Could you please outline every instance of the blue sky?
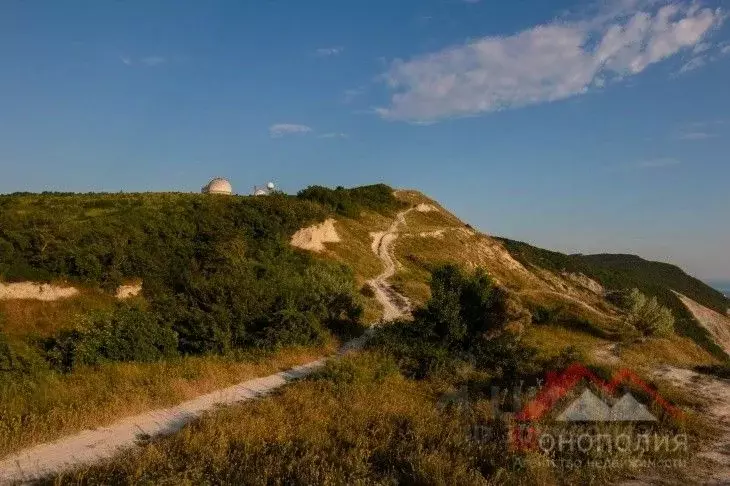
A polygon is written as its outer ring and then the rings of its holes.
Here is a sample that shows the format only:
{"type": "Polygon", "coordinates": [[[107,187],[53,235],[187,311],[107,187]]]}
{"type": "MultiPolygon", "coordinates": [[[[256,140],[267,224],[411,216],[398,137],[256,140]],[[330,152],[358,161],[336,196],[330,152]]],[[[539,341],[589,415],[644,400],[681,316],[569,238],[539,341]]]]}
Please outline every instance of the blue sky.
{"type": "Polygon", "coordinates": [[[727,5],[717,1],[614,0],[591,4],[584,1],[409,0],[247,1],[20,1],[4,1],[0,18],[0,191],[196,191],[214,175],[227,176],[241,194],[271,179],[291,193],[309,184],[350,185],[379,182],[422,190],[483,231],[569,252],[629,252],[676,263],[703,279],[730,279],[730,228],[728,224],[730,163],[730,25],[727,5]]]}

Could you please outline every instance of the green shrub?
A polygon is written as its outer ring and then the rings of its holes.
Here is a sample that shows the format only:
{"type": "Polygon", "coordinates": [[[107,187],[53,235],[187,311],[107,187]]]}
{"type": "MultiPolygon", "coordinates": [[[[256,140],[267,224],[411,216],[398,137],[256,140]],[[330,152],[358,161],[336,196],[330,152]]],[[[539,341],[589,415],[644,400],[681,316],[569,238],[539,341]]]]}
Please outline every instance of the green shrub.
{"type": "Polygon", "coordinates": [[[474,357],[474,363],[477,369],[495,372],[500,379],[513,381],[527,375],[531,375],[539,371],[535,350],[522,344],[518,338],[512,332],[504,332],[497,336],[490,338],[484,335],[477,338],[471,348],[471,352],[474,357]]]}
{"type": "Polygon", "coordinates": [[[177,334],[168,327],[160,324],[152,314],[132,307],[121,306],[112,312],[100,312],[85,317],[77,329],[63,332],[45,342],[45,350],[48,361],[56,368],[67,371],[81,365],[92,365],[107,361],[134,361],[151,362],[177,354],[177,334]]]}
{"type": "MultiPolygon", "coordinates": [[[[322,262],[290,247],[288,240],[297,229],[325,219],[332,211],[309,199],[276,194],[265,198],[231,197],[221,198],[190,194],[43,194],[0,196],[0,278],[12,280],[46,280],[58,278],[85,282],[112,291],[126,278],[144,278],[144,298],[149,304],[148,314],[136,316],[146,329],[164,329],[178,334],[177,351],[186,354],[225,353],[253,347],[274,348],[290,344],[320,344],[330,331],[347,336],[357,331],[361,314],[352,273],[343,266],[322,262]],[[165,324],[150,328],[152,322],[165,324]]],[[[91,316],[75,332],[56,337],[47,354],[56,367],[68,369],[79,363],[136,359],[137,355],[124,347],[126,337],[115,334],[129,318],[91,316]],[[122,345],[118,353],[111,348],[122,345]]],[[[392,191],[387,186],[338,191],[348,199],[361,207],[381,208],[393,203],[392,191]]],[[[155,353],[142,347],[139,359],[154,359],[155,353]]],[[[139,336],[141,342],[157,342],[155,336],[139,336]]]]}
{"type": "Polygon", "coordinates": [[[514,377],[534,369],[534,350],[525,346],[511,333],[505,331],[504,326],[507,322],[507,293],[495,286],[484,272],[480,270],[466,274],[456,266],[446,265],[434,269],[431,281],[431,298],[424,307],[415,311],[413,320],[400,322],[381,328],[368,345],[393,358],[406,376],[420,379],[436,373],[451,373],[463,364],[472,364],[478,369],[492,372],[503,377],[514,377]]]}
{"type": "Polygon", "coordinates": [[[393,189],[384,184],[378,184],[347,189],[338,186],[335,190],[326,187],[314,185],[301,191],[296,195],[300,199],[317,202],[332,211],[347,217],[357,217],[363,209],[387,213],[405,207],[405,203],[397,200],[393,194],[393,189]]]}
{"type": "Polygon", "coordinates": [[[630,290],[614,292],[608,295],[609,300],[626,310],[628,314],[627,319],[628,324],[646,336],[668,336],[673,332],[675,320],[671,310],[664,306],[660,305],[656,297],[647,298],[642,292],[635,288],[630,290]]]}
{"type": "Polygon", "coordinates": [[[48,365],[41,355],[38,348],[32,344],[21,341],[9,339],[0,329],[0,383],[4,381],[14,382],[23,375],[33,375],[44,372],[48,370],[48,365]]]}
{"type": "Polygon", "coordinates": [[[430,326],[439,338],[446,341],[450,346],[464,347],[469,339],[473,336],[499,328],[507,323],[507,297],[503,290],[494,286],[488,275],[481,268],[470,274],[465,274],[455,265],[445,265],[433,271],[431,281],[431,298],[423,311],[419,311],[418,317],[430,326]]]}

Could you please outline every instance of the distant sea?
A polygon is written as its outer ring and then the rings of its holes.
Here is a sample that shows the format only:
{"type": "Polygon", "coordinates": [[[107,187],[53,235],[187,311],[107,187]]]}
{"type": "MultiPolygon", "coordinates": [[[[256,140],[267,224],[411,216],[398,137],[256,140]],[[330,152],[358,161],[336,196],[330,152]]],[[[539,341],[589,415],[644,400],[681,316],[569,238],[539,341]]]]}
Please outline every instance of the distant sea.
{"type": "Polygon", "coordinates": [[[713,281],[715,282],[710,282],[710,283],[713,287],[721,292],[730,298],[730,281],[713,281]]]}

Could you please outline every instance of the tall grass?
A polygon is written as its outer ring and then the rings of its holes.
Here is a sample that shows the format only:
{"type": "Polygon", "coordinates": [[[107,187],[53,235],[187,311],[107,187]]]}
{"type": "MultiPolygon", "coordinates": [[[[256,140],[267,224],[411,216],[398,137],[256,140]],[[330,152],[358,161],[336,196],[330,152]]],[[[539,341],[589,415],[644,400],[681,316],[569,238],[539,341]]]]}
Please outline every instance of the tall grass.
{"type": "MultiPolygon", "coordinates": [[[[513,450],[506,441],[507,423],[495,418],[487,397],[473,396],[469,407],[440,406],[439,401],[448,385],[443,379],[410,380],[400,374],[394,362],[377,353],[365,352],[330,364],[316,376],[290,386],[279,393],[257,401],[211,413],[172,436],[156,440],[99,465],[79,469],[47,480],[56,484],[387,484],[456,484],[475,485],[508,484],[608,484],[636,474],[652,476],[653,470],[570,468],[546,467],[545,456],[537,452],[513,450]],[[478,431],[489,426],[494,436],[480,437],[478,431]]],[[[688,479],[689,471],[661,470],[680,481],[688,479]]],[[[565,459],[577,458],[577,453],[565,459]]]]}
{"type": "Polygon", "coordinates": [[[336,343],[332,342],[322,347],[292,347],[273,353],[249,353],[236,359],[216,356],[182,357],[155,363],[107,363],[92,367],[82,367],[70,374],[47,372],[36,375],[16,375],[0,381],[0,456],[37,443],[45,442],[82,429],[106,425],[117,419],[160,407],[173,405],[187,399],[255,377],[263,376],[306,363],[334,351],[336,343]]]}

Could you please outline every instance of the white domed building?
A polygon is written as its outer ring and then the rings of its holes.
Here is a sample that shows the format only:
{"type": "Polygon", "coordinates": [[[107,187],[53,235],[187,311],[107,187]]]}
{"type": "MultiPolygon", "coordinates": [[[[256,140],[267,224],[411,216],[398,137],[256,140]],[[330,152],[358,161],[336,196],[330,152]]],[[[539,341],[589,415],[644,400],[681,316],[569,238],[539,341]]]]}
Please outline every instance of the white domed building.
{"type": "Polygon", "coordinates": [[[216,177],[210,181],[207,185],[203,186],[201,191],[205,194],[215,194],[232,195],[232,185],[228,180],[224,178],[216,177]]]}
{"type": "Polygon", "coordinates": [[[265,187],[254,186],[252,195],[257,196],[266,196],[272,194],[276,189],[276,185],[272,182],[268,182],[265,187]]]}

